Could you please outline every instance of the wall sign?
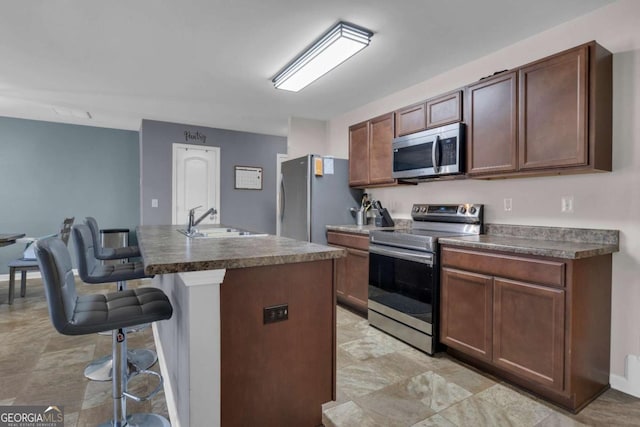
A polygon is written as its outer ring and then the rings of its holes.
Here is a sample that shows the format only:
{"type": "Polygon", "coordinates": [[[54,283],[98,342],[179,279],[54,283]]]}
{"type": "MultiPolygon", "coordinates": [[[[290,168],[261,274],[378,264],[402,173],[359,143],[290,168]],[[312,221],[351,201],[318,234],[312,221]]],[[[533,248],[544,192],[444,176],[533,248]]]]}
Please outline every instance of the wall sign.
{"type": "Polygon", "coordinates": [[[193,141],[197,142],[206,143],[207,136],[205,134],[198,132],[184,131],[185,142],[191,142],[193,141]]]}
{"type": "Polygon", "coordinates": [[[239,189],[262,190],[262,177],[263,169],[262,167],[240,166],[235,166],[235,189],[239,189]]]}

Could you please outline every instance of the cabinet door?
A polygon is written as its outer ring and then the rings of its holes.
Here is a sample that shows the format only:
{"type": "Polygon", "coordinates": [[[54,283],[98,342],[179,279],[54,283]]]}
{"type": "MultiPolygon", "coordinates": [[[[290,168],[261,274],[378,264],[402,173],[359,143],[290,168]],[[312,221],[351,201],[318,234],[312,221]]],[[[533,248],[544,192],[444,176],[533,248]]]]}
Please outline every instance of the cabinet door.
{"type": "Polygon", "coordinates": [[[345,257],[341,258],[335,259],[335,273],[336,291],[337,297],[341,299],[346,297],[348,292],[347,287],[347,261],[345,257]]]}
{"type": "Polygon", "coordinates": [[[457,122],[462,121],[462,102],[461,91],[458,91],[451,93],[431,99],[426,101],[426,127],[431,128],[457,122]]]}
{"type": "Polygon", "coordinates": [[[441,280],[441,323],[440,338],[441,342],[453,348],[483,360],[490,361],[492,356],[491,350],[492,344],[492,288],[493,278],[489,276],[442,267],[441,280]]]}
{"type": "Polygon", "coordinates": [[[394,132],[393,119],[393,113],[389,113],[371,120],[370,125],[369,162],[369,182],[372,184],[391,183],[395,181],[392,176],[392,144],[394,132]]]}
{"type": "Polygon", "coordinates": [[[563,289],[552,288],[503,279],[495,278],[494,285],[493,357],[495,365],[520,376],[555,389],[563,390],[564,376],[565,293],[563,289]]]}
{"type": "Polygon", "coordinates": [[[425,102],[420,104],[414,105],[402,109],[395,112],[395,136],[398,137],[421,131],[426,129],[426,106],[425,102]]]}
{"type": "Polygon", "coordinates": [[[468,121],[467,154],[467,171],[471,175],[512,172],[517,170],[517,96],[516,73],[513,72],[482,81],[469,87],[467,93],[468,98],[466,103],[468,110],[466,117],[468,121]]]}
{"type": "Polygon", "coordinates": [[[519,69],[519,165],[521,170],[528,169],[587,165],[588,148],[587,132],[588,112],[588,46],[583,46],[519,69]]]}
{"type": "Polygon", "coordinates": [[[361,311],[366,312],[368,304],[368,286],[369,264],[369,255],[367,251],[347,248],[347,252],[346,262],[347,266],[346,270],[347,294],[346,296],[348,303],[361,311]]]}
{"type": "Polygon", "coordinates": [[[354,186],[368,185],[369,181],[369,122],[365,122],[349,127],[349,185],[354,186]]]}

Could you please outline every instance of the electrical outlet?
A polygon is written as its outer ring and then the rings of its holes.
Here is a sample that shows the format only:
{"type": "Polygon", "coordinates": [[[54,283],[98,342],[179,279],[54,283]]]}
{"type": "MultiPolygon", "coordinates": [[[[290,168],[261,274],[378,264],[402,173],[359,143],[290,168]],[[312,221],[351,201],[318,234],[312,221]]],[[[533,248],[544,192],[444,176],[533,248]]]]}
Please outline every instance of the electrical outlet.
{"type": "Polygon", "coordinates": [[[288,320],[288,303],[279,305],[268,307],[263,308],[263,323],[265,324],[288,320]]]}
{"type": "Polygon", "coordinates": [[[158,199],[152,199],[151,203],[151,207],[153,208],[157,208],[158,206],[158,199]]]}
{"type": "Polygon", "coordinates": [[[564,213],[573,213],[574,211],[574,200],[573,196],[563,196],[561,199],[561,212],[564,213]]]}
{"type": "Polygon", "coordinates": [[[505,211],[509,212],[512,211],[512,199],[510,198],[504,198],[504,211],[505,211]]]}

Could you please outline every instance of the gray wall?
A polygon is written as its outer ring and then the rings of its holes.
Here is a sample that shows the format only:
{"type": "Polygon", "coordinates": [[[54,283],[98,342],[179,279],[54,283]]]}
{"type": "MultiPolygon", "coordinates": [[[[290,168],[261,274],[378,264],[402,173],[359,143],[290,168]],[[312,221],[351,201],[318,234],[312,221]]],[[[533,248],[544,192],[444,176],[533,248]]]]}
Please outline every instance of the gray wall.
{"type": "MultiPolygon", "coordinates": [[[[138,132],[0,117],[0,211],[0,232],[22,232],[34,237],[57,233],[64,217],[75,216],[77,222],[82,222],[85,216],[95,216],[101,228],[120,227],[135,229],[139,220],[139,165],[138,132]]],[[[23,245],[16,244],[0,248],[0,274],[8,273],[7,262],[21,256],[23,245]]],[[[75,266],[75,253],[71,254],[75,266]]],[[[73,251],[72,239],[69,244],[73,251]]],[[[5,301],[2,294],[0,301],[5,301]]]]}
{"type": "Polygon", "coordinates": [[[143,120],[140,134],[141,206],[141,223],[147,225],[170,224],[172,219],[171,211],[172,197],[172,144],[176,143],[213,146],[220,147],[220,204],[220,222],[226,225],[245,228],[255,231],[276,234],[276,175],[277,153],[286,153],[286,138],[275,136],[147,120],[143,120]],[[263,190],[234,190],[234,169],[235,165],[263,167],[263,190]],[[159,203],[157,208],[151,208],[151,199],[158,199],[159,203]]]}

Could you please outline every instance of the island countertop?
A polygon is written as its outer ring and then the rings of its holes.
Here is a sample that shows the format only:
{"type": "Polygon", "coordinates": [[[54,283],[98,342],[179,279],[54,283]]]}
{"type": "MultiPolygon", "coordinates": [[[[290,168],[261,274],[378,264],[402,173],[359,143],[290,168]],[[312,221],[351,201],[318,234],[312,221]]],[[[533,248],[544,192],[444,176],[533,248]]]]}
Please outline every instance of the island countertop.
{"type": "MultiPolygon", "coordinates": [[[[137,236],[146,274],[152,275],[192,271],[240,268],[325,260],[344,257],[346,252],[342,249],[272,235],[206,238],[190,238],[176,231],[184,226],[170,225],[150,226],[137,226],[137,236]]],[[[221,228],[227,226],[219,225],[198,228],[204,232],[209,228],[221,228]]]]}

